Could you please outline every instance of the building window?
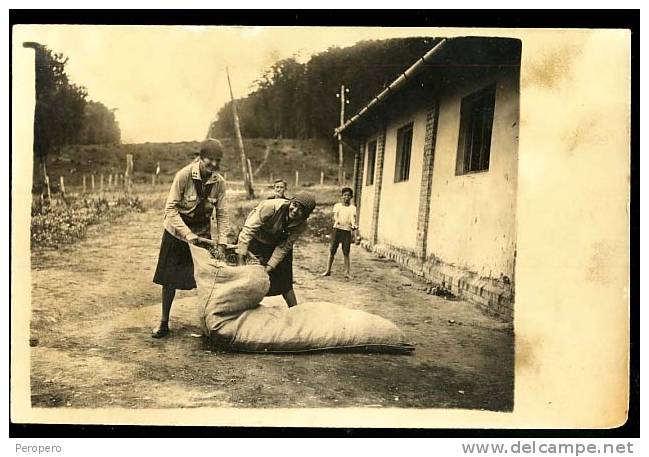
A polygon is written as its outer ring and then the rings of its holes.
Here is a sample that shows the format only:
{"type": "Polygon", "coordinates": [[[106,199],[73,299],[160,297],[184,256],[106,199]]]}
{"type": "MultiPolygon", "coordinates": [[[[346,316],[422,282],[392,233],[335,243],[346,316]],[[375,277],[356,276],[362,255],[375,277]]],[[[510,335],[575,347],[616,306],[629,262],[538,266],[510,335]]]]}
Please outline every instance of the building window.
{"type": "Polygon", "coordinates": [[[460,130],[458,148],[458,157],[456,169],[456,175],[489,170],[490,152],[495,104],[495,94],[496,86],[492,85],[467,96],[462,99],[461,108],[460,130]]]}
{"type": "Polygon", "coordinates": [[[373,185],[374,181],[375,165],[376,154],[377,144],[376,140],[368,143],[367,148],[367,167],[366,186],[373,185]]]}
{"type": "Polygon", "coordinates": [[[409,177],[413,130],[413,124],[411,123],[397,130],[397,142],[396,161],[394,182],[399,182],[408,181],[409,177]]]}

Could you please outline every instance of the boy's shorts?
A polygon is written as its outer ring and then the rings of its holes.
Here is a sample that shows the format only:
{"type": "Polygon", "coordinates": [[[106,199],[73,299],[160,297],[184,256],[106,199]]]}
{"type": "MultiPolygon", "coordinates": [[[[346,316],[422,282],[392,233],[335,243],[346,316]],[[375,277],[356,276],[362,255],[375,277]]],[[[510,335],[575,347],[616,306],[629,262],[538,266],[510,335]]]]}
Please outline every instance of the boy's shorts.
{"type": "Polygon", "coordinates": [[[349,256],[350,252],[351,240],[351,233],[350,231],[334,228],[332,234],[332,239],[330,247],[330,252],[332,255],[336,254],[339,244],[342,244],[342,251],[345,256],[349,256]]]}

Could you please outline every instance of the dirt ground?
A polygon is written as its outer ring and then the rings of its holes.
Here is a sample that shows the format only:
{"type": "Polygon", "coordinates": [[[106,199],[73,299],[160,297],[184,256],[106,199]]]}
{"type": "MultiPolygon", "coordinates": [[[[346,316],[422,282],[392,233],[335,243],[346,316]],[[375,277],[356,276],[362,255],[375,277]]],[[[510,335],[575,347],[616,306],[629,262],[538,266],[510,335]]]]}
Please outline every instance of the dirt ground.
{"type": "Polygon", "coordinates": [[[326,259],[327,245],[304,239],[295,249],[295,288],[299,301],[324,300],[378,314],[396,323],[416,347],[413,355],[317,353],[294,355],[247,354],[212,351],[202,339],[193,292],[179,292],[172,310],[171,337],[157,341],[149,335],[159,316],[160,288],[152,282],[162,230],[160,210],[150,209],[143,213],[131,214],[114,223],[93,226],[83,241],[64,249],[32,253],[32,299],[31,398],[34,407],[107,408],[226,407],[347,407],[462,408],[496,410],[512,410],[514,379],[513,331],[511,324],[498,322],[465,301],[452,301],[424,293],[424,283],[395,264],[354,246],[352,250],[352,281],[343,280],[341,255],[335,260],[333,277],[320,278],[326,259]]]}

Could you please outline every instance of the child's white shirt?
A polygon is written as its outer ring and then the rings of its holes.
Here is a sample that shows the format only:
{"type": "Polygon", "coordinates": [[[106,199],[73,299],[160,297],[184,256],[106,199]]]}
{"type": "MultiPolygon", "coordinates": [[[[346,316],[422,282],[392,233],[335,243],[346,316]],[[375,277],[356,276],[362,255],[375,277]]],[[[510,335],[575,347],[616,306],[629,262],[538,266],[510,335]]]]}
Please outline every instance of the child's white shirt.
{"type": "Polygon", "coordinates": [[[352,231],[353,227],[356,227],[356,208],[352,203],[348,206],[341,203],[336,203],[333,208],[334,219],[334,223],[333,227],[339,229],[348,231],[352,231]]]}

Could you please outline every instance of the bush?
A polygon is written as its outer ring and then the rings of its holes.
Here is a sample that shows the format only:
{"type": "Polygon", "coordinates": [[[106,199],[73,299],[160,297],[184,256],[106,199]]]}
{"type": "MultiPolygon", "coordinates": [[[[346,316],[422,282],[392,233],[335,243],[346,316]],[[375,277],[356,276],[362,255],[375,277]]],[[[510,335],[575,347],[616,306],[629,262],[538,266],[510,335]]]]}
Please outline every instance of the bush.
{"type": "Polygon", "coordinates": [[[138,197],[132,196],[120,196],[116,201],[116,207],[122,207],[133,210],[137,212],[145,212],[144,206],[142,202],[138,197]]]}
{"type": "Polygon", "coordinates": [[[310,216],[308,220],[308,231],[307,233],[318,241],[323,242],[329,241],[332,230],[333,224],[332,208],[328,206],[326,207],[317,207],[310,216]]]}
{"type": "Polygon", "coordinates": [[[54,206],[44,205],[38,199],[32,207],[31,234],[31,248],[52,247],[73,243],[84,236],[89,225],[95,224],[108,217],[115,218],[132,211],[140,212],[145,211],[141,202],[137,197],[120,197],[114,202],[110,202],[104,198],[85,198],[54,206]]]}

